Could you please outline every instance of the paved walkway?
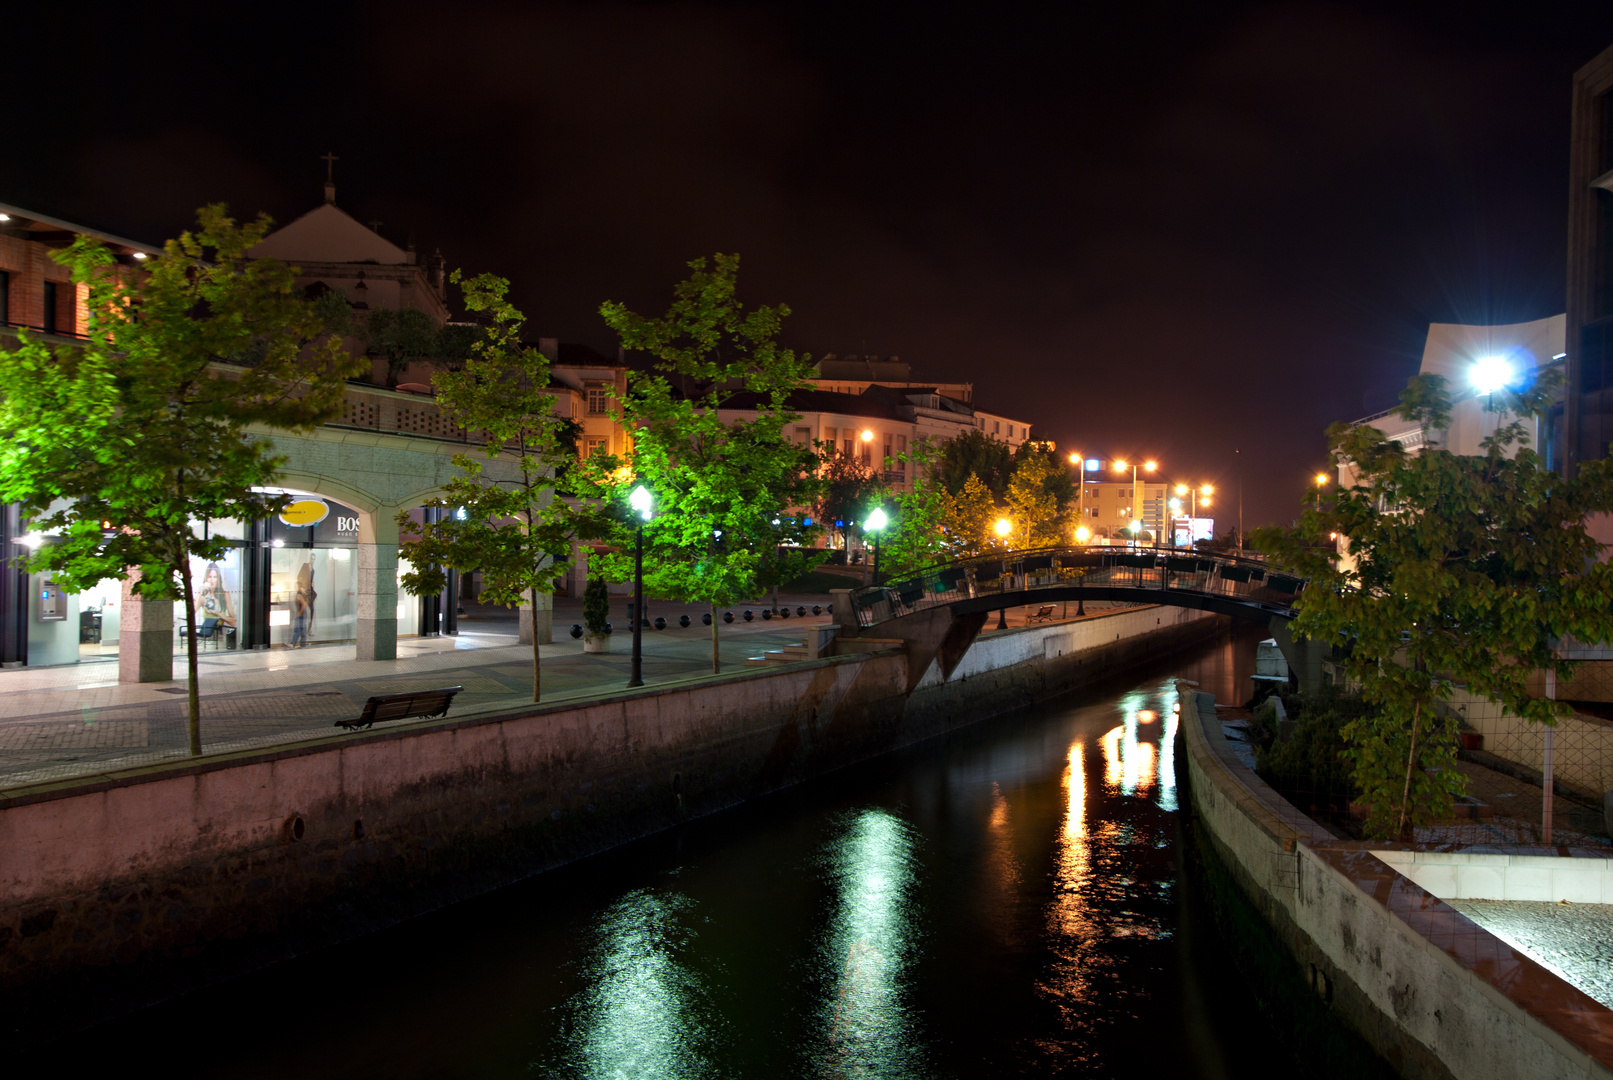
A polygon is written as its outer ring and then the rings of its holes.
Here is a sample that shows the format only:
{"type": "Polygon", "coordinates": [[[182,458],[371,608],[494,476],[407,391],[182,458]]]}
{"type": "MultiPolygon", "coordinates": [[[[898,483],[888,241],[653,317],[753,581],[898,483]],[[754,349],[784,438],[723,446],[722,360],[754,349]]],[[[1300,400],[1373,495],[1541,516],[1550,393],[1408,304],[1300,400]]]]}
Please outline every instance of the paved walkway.
{"type": "Polygon", "coordinates": [[[1613,1008],[1613,905],[1483,900],[1445,900],[1447,904],[1604,1005],[1613,1008]]]}
{"type": "MultiPolygon", "coordinates": [[[[531,703],[531,650],[517,642],[513,617],[465,617],[459,636],[401,640],[396,661],[358,662],[352,644],[251,652],[205,651],[199,661],[204,753],[217,753],[334,734],[335,721],[356,717],[370,695],[462,684],[450,714],[456,718],[512,710],[531,703]]],[[[188,756],[185,662],[179,655],[171,682],[120,685],[115,661],[0,671],[0,790],[101,773],[188,756]]],[[[629,676],[631,641],[624,612],[616,611],[611,654],[586,655],[568,632],[579,605],[560,600],[555,620],[556,643],[540,647],[543,704],[585,699],[624,689],[629,676]]],[[[668,630],[644,630],[643,677],[647,686],[710,675],[710,630],[699,622],[700,609],[652,602],[649,615],[669,618],[668,630]],[[691,627],[678,628],[677,615],[691,613],[691,627]]],[[[834,621],[832,615],[810,616],[811,605],[828,603],[826,597],[790,597],[792,609],[805,604],[809,616],[762,622],[759,603],[750,606],[758,618],[747,624],[738,617],[746,605],[735,605],[736,622],[720,626],[720,653],[725,674],[745,670],[744,659],[803,639],[804,628],[834,621]]]]}

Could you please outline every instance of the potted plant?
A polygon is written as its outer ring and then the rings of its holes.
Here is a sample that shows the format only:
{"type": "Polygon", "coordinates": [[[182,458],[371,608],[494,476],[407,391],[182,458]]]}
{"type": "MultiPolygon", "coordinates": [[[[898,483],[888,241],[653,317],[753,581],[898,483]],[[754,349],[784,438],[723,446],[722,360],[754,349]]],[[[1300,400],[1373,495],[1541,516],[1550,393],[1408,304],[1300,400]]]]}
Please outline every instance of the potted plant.
{"type": "Polygon", "coordinates": [[[583,598],[584,653],[609,653],[609,648],[609,596],[607,583],[599,577],[590,577],[584,589],[583,598]]]}

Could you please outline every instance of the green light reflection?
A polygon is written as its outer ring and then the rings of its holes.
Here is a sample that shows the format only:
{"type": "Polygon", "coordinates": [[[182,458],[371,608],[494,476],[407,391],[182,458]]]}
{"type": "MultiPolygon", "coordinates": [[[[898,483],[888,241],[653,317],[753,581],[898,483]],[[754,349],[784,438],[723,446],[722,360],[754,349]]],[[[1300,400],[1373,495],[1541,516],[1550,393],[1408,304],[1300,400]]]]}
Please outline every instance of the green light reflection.
{"type": "Polygon", "coordinates": [[[829,875],[836,894],[821,952],[826,996],[822,1007],[824,1035],[817,1070],[823,1076],[889,1078],[925,1075],[918,1020],[907,998],[907,969],[916,947],[917,923],[915,837],[910,825],[881,808],[853,813],[828,850],[829,875]]]}

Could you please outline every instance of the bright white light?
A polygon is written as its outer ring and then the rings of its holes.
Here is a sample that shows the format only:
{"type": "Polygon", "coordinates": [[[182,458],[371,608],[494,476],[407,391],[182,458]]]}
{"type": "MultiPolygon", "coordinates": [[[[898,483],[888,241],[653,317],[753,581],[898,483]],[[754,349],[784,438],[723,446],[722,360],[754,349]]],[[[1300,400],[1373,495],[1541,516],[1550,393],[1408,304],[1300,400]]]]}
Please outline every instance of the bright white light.
{"type": "Polygon", "coordinates": [[[276,548],[280,548],[284,546],[284,541],[280,539],[275,539],[272,546],[276,548]]]}
{"type": "Polygon", "coordinates": [[[467,511],[464,506],[457,508],[455,515],[456,519],[462,521],[467,520],[467,511]]]}
{"type": "Polygon", "coordinates": [[[43,544],[45,538],[44,534],[37,532],[29,532],[17,538],[15,542],[27,547],[32,550],[36,549],[43,544]]]}
{"type": "Polygon", "coordinates": [[[1087,459],[1085,466],[1086,470],[1095,472],[1101,470],[1101,461],[1098,459],[1087,459]]]}
{"type": "Polygon", "coordinates": [[[0,213],[0,222],[10,221],[11,219],[10,215],[4,213],[0,213]]]}
{"type": "Polygon", "coordinates": [[[646,521],[650,520],[651,514],[652,494],[642,483],[631,492],[629,499],[630,505],[646,521]]]}
{"type": "Polygon", "coordinates": [[[142,252],[133,252],[133,258],[137,260],[144,260],[148,257],[146,253],[142,252]]]}
{"type": "Polygon", "coordinates": [[[866,523],[866,528],[876,531],[882,529],[888,524],[888,520],[887,516],[882,508],[876,507],[868,516],[866,523]]]}
{"type": "Polygon", "coordinates": [[[1003,537],[1007,537],[1012,528],[1011,522],[1005,518],[999,518],[995,524],[995,530],[998,535],[1003,537]]]}
{"type": "Polygon", "coordinates": [[[352,549],[346,548],[332,548],[330,551],[330,557],[336,561],[348,561],[351,557],[352,553],[352,549]]]}
{"type": "Polygon", "coordinates": [[[1140,533],[1142,529],[1142,523],[1137,520],[1132,520],[1128,527],[1129,531],[1135,535],[1140,533]]]}
{"type": "Polygon", "coordinates": [[[1077,527],[1074,534],[1077,542],[1085,544],[1091,535],[1090,531],[1086,526],[1082,525],[1077,527]]]}
{"type": "Polygon", "coordinates": [[[1475,361],[1470,374],[1472,384],[1479,393],[1490,394],[1507,387],[1513,378],[1514,373],[1511,363],[1503,357],[1491,356],[1475,361]]]}

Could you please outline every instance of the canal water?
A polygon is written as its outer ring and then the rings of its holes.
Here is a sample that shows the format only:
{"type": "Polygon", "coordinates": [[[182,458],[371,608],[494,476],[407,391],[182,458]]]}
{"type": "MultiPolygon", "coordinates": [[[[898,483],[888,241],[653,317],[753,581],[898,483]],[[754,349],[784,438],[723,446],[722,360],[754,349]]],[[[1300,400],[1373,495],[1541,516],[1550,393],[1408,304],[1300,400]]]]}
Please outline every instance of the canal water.
{"type": "Polygon", "coordinates": [[[1223,702],[1247,695],[1256,635],[1241,634],[1133,673],[1123,680],[957,734],[606,854],[357,941],[164,1005],[80,1037],[54,1064],[178,1077],[436,1077],[685,1078],[1097,1076],[1235,1077],[1280,1069],[1270,1034],[1183,877],[1172,677],[1196,678],[1223,702]]]}

